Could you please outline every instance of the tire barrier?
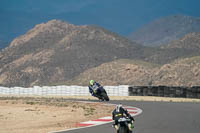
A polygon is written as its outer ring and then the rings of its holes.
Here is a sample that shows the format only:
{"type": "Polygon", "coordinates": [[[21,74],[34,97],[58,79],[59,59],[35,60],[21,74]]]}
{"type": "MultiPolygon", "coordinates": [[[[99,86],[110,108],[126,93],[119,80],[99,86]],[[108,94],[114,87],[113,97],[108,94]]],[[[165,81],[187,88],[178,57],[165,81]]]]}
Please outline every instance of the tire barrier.
{"type": "MultiPolygon", "coordinates": [[[[62,85],[64,86],[45,86],[39,87],[41,86],[36,86],[28,88],[18,87],[10,87],[12,88],[4,87],[0,87],[0,94],[3,95],[14,95],[21,96],[25,95],[38,96],[90,96],[89,90],[87,86],[66,86],[62,85]]],[[[125,85],[122,85],[118,86],[104,86],[105,89],[109,96],[128,96],[129,92],[128,91],[128,87],[130,86],[125,85]]]]}
{"type": "MultiPolygon", "coordinates": [[[[120,86],[104,86],[104,87],[107,92],[109,96],[150,96],[169,97],[173,97],[192,98],[199,98],[200,100],[200,86],[187,87],[169,86],[134,86],[122,85],[120,86]]],[[[45,86],[41,87],[39,86],[35,86],[30,88],[16,87],[10,87],[12,88],[4,87],[0,87],[0,94],[3,95],[14,95],[21,96],[25,95],[38,96],[88,96],[92,95],[90,94],[87,86],[45,86]]]]}
{"type": "Polygon", "coordinates": [[[129,96],[152,96],[167,97],[171,97],[188,98],[196,98],[200,99],[200,86],[186,87],[170,86],[129,86],[129,96]]]}

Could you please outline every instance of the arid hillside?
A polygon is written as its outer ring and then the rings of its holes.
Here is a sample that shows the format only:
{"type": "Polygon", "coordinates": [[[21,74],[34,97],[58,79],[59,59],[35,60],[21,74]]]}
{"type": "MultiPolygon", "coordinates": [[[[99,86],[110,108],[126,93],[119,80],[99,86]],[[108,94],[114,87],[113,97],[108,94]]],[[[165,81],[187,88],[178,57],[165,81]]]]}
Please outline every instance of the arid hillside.
{"type": "Polygon", "coordinates": [[[61,21],[57,20],[53,20],[46,23],[41,24],[37,25],[26,34],[17,38],[11,42],[11,44],[0,52],[0,84],[7,86],[23,86],[44,85],[50,83],[55,83],[65,81],[70,79],[78,75],[85,70],[90,68],[95,67],[103,63],[107,62],[121,58],[139,58],[141,51],[141,46],[135,43],[131,42],[125,38],[121,37],[116,34],[99,27],[89,26],[77,26],[61,21]]]}
{"type": "MultiPolygon", "coordinates": [[[[165,81],[158,77],[163,73],[158,66],[163,66],[164,68],[168,64],[172,64],[174,60],[178,60],[186,58],[190,58],[196,56],[200,56],[199,42],[200,38],[198,33],[187,34],[184,38],[171,43],[165,47],[155,47],[157,48],[143,46],[102,28],[101,27],[82,25],[84,26],[78,26],[58,20],[52,20],[46,23],[39,24],[25,34],[13,40],[9,46],[0,52],[0,84],[3,86],[18,86],[27,87],[37,85],[66,84],[74,84],[76,79],[80,81],[79,85],[84,84],[91,78],[97,79],[109,85],[129,84],[144,85],[158,84],[160,83],[165,84],[165,81]],[[156,72],[159,75],[155,75],[156,72]]],[[[168,84],[177,84],[178,79],[173,81],[168,84]]],[[[172,69],[167,70],[170,74],[172,69]]],[[[186,71],[184,70],[177,70],[178,71],[186,71]]],[[[175,65],[172,67],[176,67],[176,63],[175,65]]],[[[185,69],[180,67],[179,69],[185,69]]]]}
{"type": "Polygon", "coordinates": [[[195,33],[190,33],[181,38],[181,39],[173,41],[169,44],[165,46],[161,47],[164,48],[173,48],[184,49],[199,50],[200,50],[200,32],[193,32],[195,33]]]}
{"type": "Polygon", "coordinates": [[[150,85],[183,86],[191,86],[200,85],[200,56],[189,58],[188,58],[177,60],[169,64],[166,64],[162,66],[158,65],[156,65],[145,62],[133,60],[120,60],[104,64],[99,66],[100,67],[93,68],[82,73],[77,77],[70,81],[66,82],[66,84],[74,84],[87,85],[88,81],[92,79],[96,80],[105,85],[119,85],[123,84],[128,85],[134,85],[138,86],[145,85],[150,85]]]}
{"type": "Polygon", "coordinates": [[[151,84],[151,78],[152,72],[160,65],[156,65],[149,63],[137,60],[133,60],[121,59],[122,60],[112,61],[114,62],[105,63],[99,66],[88,70],[82,73],[78,76],[72,80],[69,81],[68,84],[75,84],[84,85],[88,85],[88,81],[91,79],[93,79],[100,82],[105,85],[134,85],[147,85],[151,84]]]}
{"type": "Polygon", "coordinates": [[[200,33],[198,32],[194,32],[192,33],[186,34],[185,36],[181,38],[171,42],[169,44],[161,46],[156,48],[155,46],[154,51],[156,51],[152,54],[148,56],[146,56],[146,61],[147,61],[160,64],[166,64],[178,59],[186,58],[190,57],[199,56],[200,54],[200,33]]]}
{"type": "Polygon", "coordinates": [[[194,57],[182,59],[172,62],[174,63],[164,65],[154,73],[152,77],[152,84],[155,85],[163,85],[182,86],[199,86],[200,84],[200,56],[196,56],[198,57],[194,57]]]}

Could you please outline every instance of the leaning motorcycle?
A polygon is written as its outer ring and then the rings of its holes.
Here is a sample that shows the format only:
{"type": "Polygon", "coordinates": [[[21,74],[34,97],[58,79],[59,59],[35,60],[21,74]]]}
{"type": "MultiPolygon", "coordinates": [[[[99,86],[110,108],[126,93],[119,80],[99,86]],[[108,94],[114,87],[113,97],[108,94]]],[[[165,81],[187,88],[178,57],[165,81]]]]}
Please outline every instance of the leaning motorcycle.
{"type": "Polygon", "coordinates": [[[101,86],[102,87],[99,87],[95,89],[94,88],[94,92],[97,98],[98,96],[99,100],[104,101],[109,101],[109,98],[105,89],[101,86]]]}
{"type": "Polygon", "coordinates": [[[119,119],[118,122],[118,129],[117,133],[132,133],[133,125],[132,121],[131,120],[131,119],[124,117],[123,117],[119,119]],[[131,130],[129,130],[128,124],[131,124],[131,130]]]}

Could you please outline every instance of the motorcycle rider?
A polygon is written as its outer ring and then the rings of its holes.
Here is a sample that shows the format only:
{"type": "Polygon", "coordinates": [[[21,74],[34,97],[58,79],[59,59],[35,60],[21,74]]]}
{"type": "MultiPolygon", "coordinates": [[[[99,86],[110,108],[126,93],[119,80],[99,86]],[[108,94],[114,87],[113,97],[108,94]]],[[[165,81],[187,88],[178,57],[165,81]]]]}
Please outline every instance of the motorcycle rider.
{"type": "Polygon", "coordinates": [[[112,119],[113,119],[115,123],[113,125],[114,127],[117,131],[117,133],[119,129],[118,125],[118,121],[119,119],[124,117],[128,117],[131,121],[132,122],[128,123],[129,132],[132,133],[133,125],[133,121],[135,121],[133,117],[129,114],[127,110],[122,107],[122,104],[119,104],[115,106],[117,107],[113,110],[112,115],[112,119]]]}
{"type": "Polygon", "coordinates": [[[97,90],[98,89],[102,87],[99,83],[93,80],[90,80],[89,84],[88,88],[89,86],[89,92],[90,92],[92,96],[99,98],[100,98],[100,96],[96,94],[98,93],[96,92],[97,90]]]}

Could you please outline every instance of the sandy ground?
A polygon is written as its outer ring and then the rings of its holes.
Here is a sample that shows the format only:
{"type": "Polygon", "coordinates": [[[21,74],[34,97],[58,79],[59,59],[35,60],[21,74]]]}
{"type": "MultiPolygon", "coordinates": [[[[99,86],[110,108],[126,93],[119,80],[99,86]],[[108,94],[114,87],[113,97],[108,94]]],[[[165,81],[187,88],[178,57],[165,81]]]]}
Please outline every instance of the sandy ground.
{"type": "MultiPolygon", "coordinates": [[[[112,111],[115,108],[112,106],[104,106],[103,103],[91,103],[89,104],[71,101],[65,99],[80,99],[93,100],[97,100],[96,98],[89,96],[76,96],[54,97],[48,97],[44,98],[38,97],[14,97],[0,96],[0,132],[5,133],[46,133],[50,131],[62,130],[64,129],[76,127],[77,122],[97,119],[97,118],[106,116],[110,116],[112,111]]],[[[173,98],[162,97],[140,96],[110,96],[110,100],[119,100],[150,101],[174,102],[200,102],[200,99],[173,98]]]]}
{"type": "Polygon", "coordinates": [[[75,127],[78,122],[96,119],[100,117],[106,116],[110,116],[112,111],[114,107],[110,106],[105,106],[101,103],[92,103],[88,104],[84,103],[80,103],[69,101],[65,101],[61,99],[55,99],[47,98],[49,99],[41,98],[16,98],[18,99],[12,98],[2,98],[1,96],[0,103],[0,132],[3,133],[46,133],[50,131],[54,131],[59,130],[75,127]]]}

